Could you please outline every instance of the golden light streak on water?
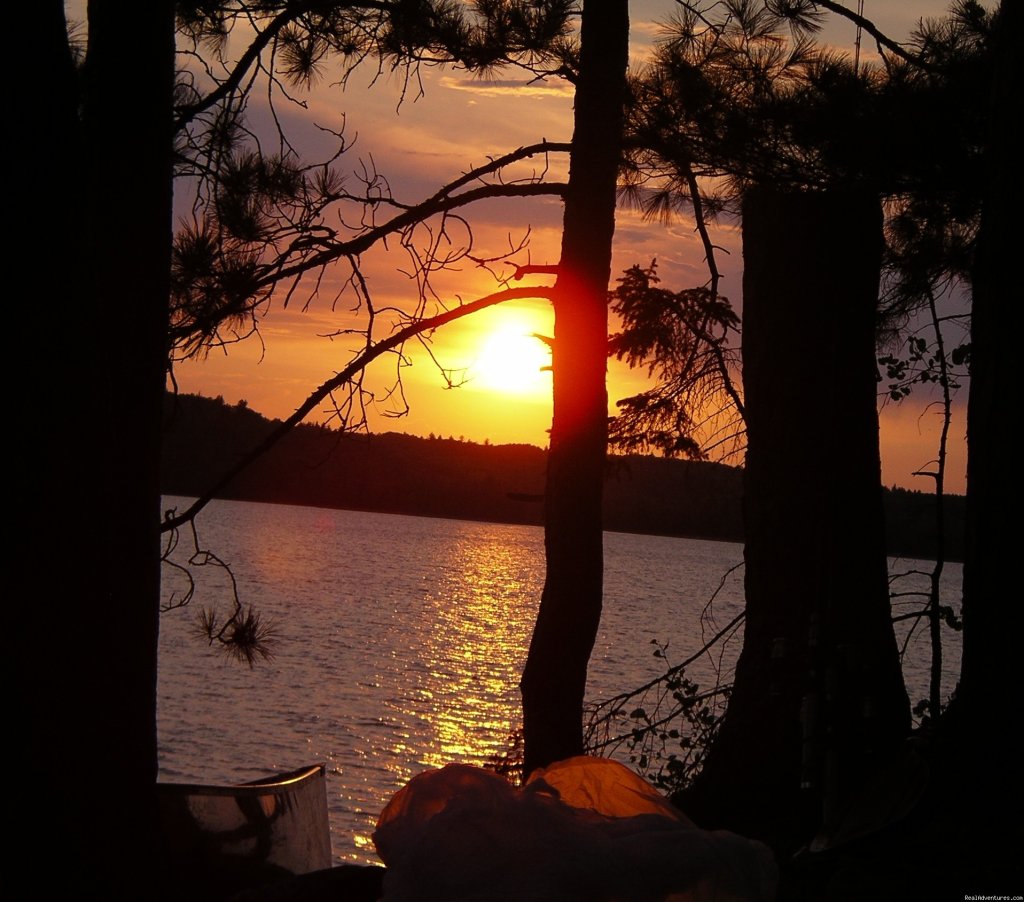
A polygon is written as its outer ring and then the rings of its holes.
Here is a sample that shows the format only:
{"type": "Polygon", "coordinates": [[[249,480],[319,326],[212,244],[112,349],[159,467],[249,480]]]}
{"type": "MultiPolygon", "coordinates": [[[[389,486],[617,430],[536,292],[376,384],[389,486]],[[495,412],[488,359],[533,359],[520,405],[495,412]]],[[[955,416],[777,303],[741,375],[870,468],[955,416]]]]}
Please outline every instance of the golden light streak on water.
{"type": "Polygon", "coordinates": [[[424,653],[428,684],[423,690],[443,703],[427,708],[422,714],[432,736],[431,751],[425,758],[425,764],[438,768],[451,761],[481,762],[495,751],[494,738],[507,736],[519,720],[518,679],[532,626],[523,611],[531,607],[524,596],[528,574],[524,573],[522,557],[510,550],[505,542],[494,539],[483,542],[463,540],[454,544],[444,566],[445,578],[431,598],[433,624],[424,653]],[[444,704],[444,699],[458,699],[458,704],[444,704]]]}

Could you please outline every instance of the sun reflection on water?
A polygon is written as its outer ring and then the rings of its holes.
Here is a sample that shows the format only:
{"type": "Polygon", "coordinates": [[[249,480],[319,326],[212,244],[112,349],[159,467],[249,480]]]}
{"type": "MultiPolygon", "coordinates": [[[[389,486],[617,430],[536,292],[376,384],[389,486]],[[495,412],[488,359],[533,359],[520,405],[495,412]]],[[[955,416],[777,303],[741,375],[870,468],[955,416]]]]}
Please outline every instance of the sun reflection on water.
{"type": "MultiPolygon", "coordinates": [[[[374,734],[387,739],[375,748],[376,769],[386,771],[387,797],[424,769],[456,762],[480,764],[506,749],[508,737],[521,719],[518,683],[536,613],[543,573],[537,568],[538,536],[499,525],[450,523],[445,542],[432,545],[429,575],[420,581],[416,592],[405,594],[377,644],[388,652],[378,657],[372,681],[386,691],[374,734]]],[[[373,848],[371,837],[375,818],[366,814],[353,834],[355,853],[349,860],[358,860],[373,848]]],[[[373,657],[374,649],[366,648],[367,657],[373,657]]]]}
{"type": "Polygon", "coordinates": [[[438,767],[454,760],[479,763],[500,749],[520,718],[518,683],[532,622],[533,598],[528,596],[531,575],[524,557],[508,547],[507,541],[493,538],[486,542],[463,540],[453,543],[449,555],[440,568],[443,575],[427,599],[428,617],[432,624],[422,654],[426,671],[420,689],[431,701],[417,712],[426,722],[430,733],[429,751],[424,757],[424,765],[438,767]]]}

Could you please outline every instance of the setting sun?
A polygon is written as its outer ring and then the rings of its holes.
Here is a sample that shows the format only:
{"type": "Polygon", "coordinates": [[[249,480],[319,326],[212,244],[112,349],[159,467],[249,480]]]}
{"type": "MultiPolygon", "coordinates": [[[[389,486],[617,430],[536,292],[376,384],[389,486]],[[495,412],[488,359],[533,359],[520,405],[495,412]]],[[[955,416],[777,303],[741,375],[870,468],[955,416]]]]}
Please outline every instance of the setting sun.
{"type": "Polygon", "coordinates": [[[550,391],[550,381],[547,377],[546,368],[550,367],[551,359],[548,346],[531,328],[524,320],[514,320],[501,323],[483,338],[479,354],[469,370],[469,377],[478,387],[511,394],[524,394],[550,391]]]}

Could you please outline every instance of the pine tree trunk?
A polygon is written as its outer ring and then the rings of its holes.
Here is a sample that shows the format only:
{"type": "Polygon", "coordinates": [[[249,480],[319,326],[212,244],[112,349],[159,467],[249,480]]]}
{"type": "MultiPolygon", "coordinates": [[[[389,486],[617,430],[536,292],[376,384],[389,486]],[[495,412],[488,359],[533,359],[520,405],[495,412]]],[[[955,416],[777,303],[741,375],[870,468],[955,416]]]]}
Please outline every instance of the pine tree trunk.
{"type": "Polygon", "coordinates": [[[749,193],[743,207],[744,290],[743,357],[748,440],[744,484],[746,619],[744,643],[726,716],[701,777],[684,803],[700,821],[767,838],[784,848],[793,846],[848,798],[857,782],[904,737],[910,715],[890,619],[879,463],[874,327],[882,244],[880,205],[872,196],[845,194],[784,194],[757,188],[749,193]]]}
{"type": "Polygon", "coordinates": [[[47,408],[35,413],[37,449],[30,464],[34,496],[28,510],[21,564],[31,585],[22,622],[26,645],[18,649],[22,695],[29,711],[28,754],[36,801],[28,815],[36,829],[19,826],[46,863],[40,894],[74,898],[86,888],[101,899],[162,898],[155,786],[157,770],[156,680],[160,563],[159,439],[166,362],[171,224],[171,110],[174,70],[173,2],[144,4],[96,0],[89,4],[87,67],[79,84],[68,53],[60,1],[39,6],[39,28],[52,94],[33,97],[46,124],[31,134],[39,144],[33,162],[41,171],[36,201],[50,229],[32,234],[37,243],[56,236],[53,259],[28,312],[30,327],[47,337],[49,359],[37,385],[47,408]]]}
{"type": "Polygon", "coordinates": [[[1011,396],[1016,359],[1007,341],[1009,314],[1021,292],[1016,264],[1019,242],[1016,237],[1021,183],[1014,125],[1007,111],[1015,108],[1014,70],[1019,63],[1023,32],[1021,4],[1001,3],[997,38],[986,174],[974,277],[971,329],[971,362],[968,412],[967,539],[964,569],[962,677],[956,701],[961,747],[954,752],[956,763],[975,773],[978,783],[971,792],[979,801],[1009,792],[1012,785],[1021,790],[1020,763],[1011,743],[983,741],[1007,715],[1005,693],[1019,682],[1015,652],[1020,634],[1019,598],[1014,588],[1013,562],[1017,544],[1015,530],[1007,525],[1008,485],[1018,449],[1007,423],[1006,399],[1011,396]]]}
{"type": "Polygon", "coordinates": [[[600,619],[603,577],[601,498],[607,438],[607,395],[606,384],[608,291],[628,45],[628,13],[626,0],[587,1],[582,12],[580,72],[575,95],[575,119],[568,195],[565,202],[562,248],[556,287],[553,363],[553,414],[546,484],[545,518],[546,580],[522,682],[526,771],[582,752],[582,713],[587,667],[600,619]]]}

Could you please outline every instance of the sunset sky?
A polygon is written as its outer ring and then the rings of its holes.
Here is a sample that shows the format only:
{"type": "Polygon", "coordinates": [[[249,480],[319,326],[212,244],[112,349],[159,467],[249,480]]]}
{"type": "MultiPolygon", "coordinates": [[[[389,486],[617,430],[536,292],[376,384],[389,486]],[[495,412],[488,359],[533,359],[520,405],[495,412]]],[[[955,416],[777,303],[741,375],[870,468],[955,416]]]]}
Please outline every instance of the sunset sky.
{"type": "MultiPolygon", "coordinates": [[[[326,74],[307,98],[308,111],[281,104],[285,128],[310,159],[330,155],[334,145],[314,124],[340,129],[352,147],[336,164],[340,170],[356,170],[370,160],[387,178],[396,197],[406,202],[418,202],[486,158],[541,140],[568,141],[572,130],[572,92],[559,81],[529,85],[518,71],[501,72],[492,80],[478,80],[458,71],[437,69],[423,72],[424,97],[402,96],[400,79],[357,69],[344,90],[326,74]]],[[[386,416],[401,407],[384,397],[395,376],[395,358],[377,361],[368,380],[380,400],[371,409],[372,429],[460,436],[476,441],[545,443],[550,419],[550,374],[540,371],[546,359],[545,346],[530,333],[552,334],[552,316],[547,301],[508,303],[439,330],[430,346],[437,365],[422,348],[410,346],[402,377],[409,414],[393,421],[386,416]],[[437,363],[463,385],[448,390],[437,363]]],[[[338,286],[328,276],[314,297],[310,286],[299,287],[286,310],[277,300],[260,325],[262,341],[251,339],[174,368],[179,390],[247,401],[250,407],[271,417],[287,417],[316,386],[347,364],[353,348],[344,339],[323,337],[353,324],[350,296],[332,304],[338,286]]],[[[674,290],[703,284],[707,278],[702,252],[691,223],[683,220],[667,225],[645,221],[635,210],[618,210],[613,277],[628,266],[657,259],[663,286],[674,290]]],[[[469,211],[476,255],[492,256],[528,237],[528,249],[516,261],[555,264],[558,257],[561,204],[555,199],[496,200],[469,211]]],[[[937,410],[925,410],[924,398],[913,396],[901,406],[885,405],[881,412],[884,482],[930,491],[931,482],[910,475],[934,458],[940,423],[937,410]]],[[[416,287],[398,268],[408,265],[402,250],[367,254],[362,263],[377,305],[411,307],[416,287]]],[[[867,0],[864,13],[895,39],[905,39],[921,17],[942,15],[947,4],[930,0],[897,3],[867,0]]],[[[497,289],[492,275],[468,261],[436,283],[447,304],[473,299],[497,289]]],[[[727,252],[720,255],[721,290],[740,311],[742,262],[736,223],[719,223],[715,239],[727,252]]],[[[667,0],[631,2],[633,60],[641,61],[674,3],[667,0]]],[[[643,376],[613,361],[608,368],[610,401],[635,393],[645,384],[643,376]]],[[[964,491],[963,416],[954,421],[947,487],[964,491]]],[[[852,53],[856,29],[847,22],[835,22],[826,33],[827,40],[852,53]]],[[[865,35],[861,58],[874,58],[874,43],[865,35]]]]}

